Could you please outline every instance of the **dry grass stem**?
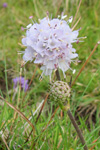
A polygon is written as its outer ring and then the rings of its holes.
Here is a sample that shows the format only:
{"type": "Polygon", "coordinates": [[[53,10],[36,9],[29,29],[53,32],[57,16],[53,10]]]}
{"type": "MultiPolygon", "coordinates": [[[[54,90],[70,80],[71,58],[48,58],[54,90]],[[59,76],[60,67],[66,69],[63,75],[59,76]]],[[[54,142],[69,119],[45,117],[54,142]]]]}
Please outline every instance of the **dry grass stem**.
{"type": "Polygon", "coordinates": [[[73,31],[81,19],[81,16],[72,28],[72,32],[73,31]]]}
{"type": "Polygon", "coordinates": [[[79,5],[78,5],[76,13],[72,23],[72,27],[75,21],[80,7],[82,0],[80,0],[79,5]]]}
{"type": "Polygon", "coordinates": [[[61,4],[63,1],[64,0],[60,0],[57,10],[55,17],[57,17],[61,4]]]}
{"type": "MultiPolygon", "coordinates": [[[[42,101],[34,112],[30,118],[27,119],[30,120],[31,120],[33,115],[34,117],[37,112],[38,114],[39,109],[40,109],[44,102],[44,100],[42,100],[42,101]]],[[[27,125],[27,121],[24,125],[25,127],[27,125]]]]}
{"type": "Polygon", "coordinates": [[[59,148],[62,141],[62,138],[60,138],[59,143],[58,142],[57,148],[59,148]]]}
{"type": "Polygon", "coordinates": [[[11,104],[4,99],[4,98],[0,96],[3,101],[6,102],[7,106],[8,105],[14,110],[25,120],[29,123],[32,128],[33,132],[33,136],[34,138],[35,131],[35,127],[34,126],[26,117],[22,112],[19,111],[21,110],[19,110],[11,104]]]}
{"type": "MultiPolygon", "coordinates": [[[[49,95],[48,92],[46,96],[46,97],[43,103],[39,113],[35,122],[36,124],[41,114],[45,104],[49,95]]],[[[32,133],[32,129],[31,132],[30,132],[28,137],[25,142],[26,143],[27,143],[32,133]]]]}
{"type": "MultiPolygon", "coordinates": [[[[59,106],[58,106],[52,115],[49,121],[43,130],[42,129],[41,135],[42,137],[43,132],[46,130],[54,116],[55,116],[56,113],[59,108],[59,106]]],[[[36,141],[32,146],[32,148],[34,148],[36,144],[36,141]]]]}
{"type": "MultiPolygon", "coordinates": [[[[96,145],[94,145],[88,150],[94,150],[94,149],[96,145]]],[[[92,142],[92,143],[96,143],[98,139],[97,137],[97,139],[92,142]]]]}
{"type": "Polygon", "coordinates": [[[59,106],[58,106],[52,115],[49,121],[46,126],[42,131],[43,132],[46,130],[51,121],[54,117],[56,113],[59,108],[59,106]]]}
{"type": "Polygon", "coordinates": [[[2,139],[6,146],[8,150],[10,150],[4,137],[2,135],[2,139]]]}
{"type": "Polygon", "coordinates": [[[45,104],[49,95],[48,92],[46,96],[46,97],[42,105],[42,106],[38,115],[35,123],[37,123],[38,120],[41,114],[45,104]]]}
{"type": "Polygon", "coordinates": [[[91,57],[97,48],[99,44],[98,42],[94,47],[94,48],[88,58],[83,65],[75,79],[72,84],[71,87],[74,85],[77,79],[85,67],[91,57]]]}

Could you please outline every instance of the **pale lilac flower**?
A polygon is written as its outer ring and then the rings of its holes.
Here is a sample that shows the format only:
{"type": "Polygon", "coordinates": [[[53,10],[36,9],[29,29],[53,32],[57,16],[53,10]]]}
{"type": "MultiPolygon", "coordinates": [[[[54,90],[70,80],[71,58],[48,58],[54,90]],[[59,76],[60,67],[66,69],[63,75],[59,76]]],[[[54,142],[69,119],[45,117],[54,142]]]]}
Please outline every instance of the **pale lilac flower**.
{"type": "Polygon", "coordinates": [[[16,85],[21,85],[21,88],[24,89],[25,93],[28,89],[28,80],[25,80],[24,77],[17,77],[13,79],[14,87],[15,88],[18,86],[16,85]]]}
{"type": "Polygon", "coordinates": [[[58,68],[62,70],[65,78],[65,73],[69,68],[72,70],[70,67],[71,61],[72,63],[77,56],[78,58],[78,55],[73,47],[72,43],[77,43],[77,40],[79,40],[79,38],[77,38],[79,33],[79,30],[72,31],[69,25],[69,24],[72,20],[72,16],[68,21],[63,20],[68,16],[66,14],[65,16],[61,16],[61,19],[55,18],[50,20],[48,16],[42,19],[39,23],[29,24],[26,29],[27,29],[26,34],[26,38],[25,36],[22,40],[23,45],[27,47],[26,48],[24,52],[23,59],[25,62],[32,61],[37,64],[41,64],[42,65],[41,70],[43,70],[42,75],[44,74],[47,75],[51,76],[52,71],[58,69],[58,68]]]}
{"type": "Polygon", "coordinates": [[[6,3],[7,2],[3,3],[3,7],[5,8],[9,5],[6,3]]]}

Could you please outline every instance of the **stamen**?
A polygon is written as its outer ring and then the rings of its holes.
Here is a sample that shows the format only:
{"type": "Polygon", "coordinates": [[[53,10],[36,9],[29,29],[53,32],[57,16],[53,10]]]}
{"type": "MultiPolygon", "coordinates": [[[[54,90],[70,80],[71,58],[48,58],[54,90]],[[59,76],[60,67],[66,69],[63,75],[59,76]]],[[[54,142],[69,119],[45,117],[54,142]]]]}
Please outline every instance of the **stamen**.
{"type": "Polygon", "coordinates": [[[61,17],[62,20],[66,18],[68,16],[66,15],[65,15],[61,17]]]}
{"type": "Polygon", "coordinates": [[[47,11],[46,13],[49,18],[49,12],[47,11]]]}
{"type": "Polygon", "coordinates": [[[25,28],[23,27],[21,27],[21,29],[23,32],[25,28]]]}
{"type": "Polygon", "coordinates": [[[60,15],[58,15],[58,18],[60,18],[60,15]]]}
{"type": "Polygon", "coordinates": [[[57,38],[57,36],[58,35],[54,34],[55,38],[57,38]]]}
{"type": "Polygon", "coordinates": [[[44,41],[45,40],[48,38],[44,37],[44,41]]]}
{"type": "Polygon", "coordinates": [[[55,49],[59,52],[61,50],[58,48],[55,49]]]}
{"type": "Polygon", "coordinates": [[[29,24],[29,26],[28,24],[26,28],[29,29],[32,25],[33,24],[29,24]]]}
{"type": "Polygon", "coordinates": [[[43,47],[45,47],[46,46],[43,42],[43,47]]]}
{"type": "Polygon", "coordinates": [[[67,22],[70,23],[72,22],[73,18],[73,16],[71,16],[67,22]]]}
{"type": "Polygon", "coordinates": [[[41,19],[38,19],[39,23],[41,22],[41,19]]]}
{"type": "Polygon", "coordinates": [[[48,25],[50,26],[49,22],[48,25]]]}
{"type": "Polygon", "coordinates": [[[76,42],[78,45],[79,41],[79,40],[77,40],[76,42]]]}
{"type": "Polygon", "coordinates": [[[99,44],[100,44],[100,41],[96,42],[99,44]]]}
{"type": "Polygon", "coordinates": [[[30,16],[29,19],[32,19],[33,17],[34,16],[30,16]]]}
{"type": "Polygon", "coordinates": [[[63,40],[59,39],[58,38],[59,41],[64,42],[63,40]]]}
{"type": "Polygon", "coordinates": [[[86,36],[84,37],[80,37],[76,39],[86,39],[88,37],[86,36]]]}
{"type": "Polygon", "coordinates": [[[37,53],[34,53],[35,56],[37,56],[37,53]]]}
{"type": "Polygon", "coordinates": [[[76,70],[74,68],[73,73],[74,74],[75,74],[76,70]]]}
{"type": "Polygon", "coordinates": [[[33,16],[30,16],[29,19],[31,19],[33,24],[34,24],[34,21],[32,20],[33,16]]]}

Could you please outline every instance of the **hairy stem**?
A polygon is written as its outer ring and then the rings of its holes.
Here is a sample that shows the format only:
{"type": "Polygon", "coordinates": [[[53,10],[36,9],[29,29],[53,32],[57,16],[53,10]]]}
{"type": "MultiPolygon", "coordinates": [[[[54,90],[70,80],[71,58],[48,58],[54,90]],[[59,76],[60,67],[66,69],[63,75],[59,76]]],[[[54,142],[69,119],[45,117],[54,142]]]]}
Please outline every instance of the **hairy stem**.
{"type": "Polygon", "coordinates": [[[61,81],[59,80],[61,80],[58,68],[56,71],[57,80],[61,81]]]}
{"type": "MultiPolygon", "coordinates": [[[[82,133],[77,124],[74,117],[73,116],[70,110],[69,106],[65,106],[64,109],[66,112],[67,110],[67,113],[71,121],[71,122],[73,125],[80,139],[83,146],[84,146],[84,150],[88,150],[88,148],[86,144],[83,136],[82,133]]],[[[57,79],[60,80],[61,80],[60,77],[59,71],[57,69],[56,73],[57,79]]],[[[62,108],[63,108],[63,107],[62,106],[62,108]]]]}
{"type": "Polygon", "coordinates": [[[67,113],[71,121],[71,122],[73,125],[80,139],[83,146],[84,146],[84,150],[88,150],[88,148],[86,144],[83,136],[81,131],[78,126],[70,110],[71,109],[67,110],[67,113]]]}

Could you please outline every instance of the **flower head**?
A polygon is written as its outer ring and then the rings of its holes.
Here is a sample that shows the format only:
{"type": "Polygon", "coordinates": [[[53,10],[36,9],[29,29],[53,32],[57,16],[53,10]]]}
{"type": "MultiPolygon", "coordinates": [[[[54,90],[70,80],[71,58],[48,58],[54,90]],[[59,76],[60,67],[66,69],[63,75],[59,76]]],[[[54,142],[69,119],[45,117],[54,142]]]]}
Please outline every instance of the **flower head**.
{"type": "Polygon", "coordinates": [[[13,79],[14,87],[15,89],[19,83],[20,86],[21,84],[21,88],[24,89],[25,93],[28,89],[28,80],[25,80],[24,77],[17,77],[13,79]]]}
{"type": "Polygon", "coordinates": [[[54,101],[54,102],[58,104],[62,104],[62,105],[66,103],[67,103],[67,101],[71,94],[71,89],[67,83],[62,81],[55,81],[57,82],[52,82],[50,85],[50,99],[54,101]]]}
{"type": "Polygon", "coordinates": [[[77,57],[78,57],[78,55],[72,45],[72,43],[77,42],[78,38],[77,38],[79,30],[74,31],[73,32],[69,26],[69,24],[72,20],[72,16],[68,21],[63,20],[68,16],[63,16],[62,14],[61,19],[55,18],[50,20],[48,16],[39,21],[39,23],[30,24],[27,26],[26,37],[25,36],[22,40],[23,45],[27,47],[26,48],[24,52],[23,59],[25,62],[34,60],[34,63],[42,65],[41,70],[43,70],[43,73],[41,74],[49,75],[51,76],[52,71],[58,69],[58,68],[62,70],[65,78],[65,71],[67,71],[70,67],[71,62],[77,57]]]}

